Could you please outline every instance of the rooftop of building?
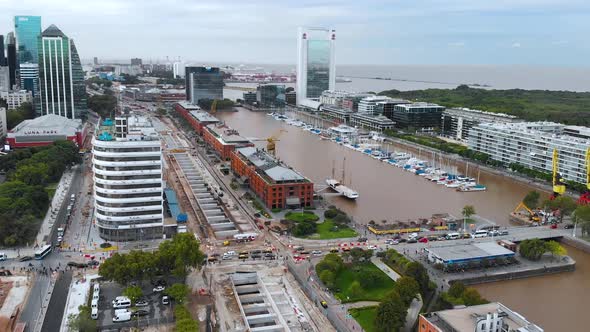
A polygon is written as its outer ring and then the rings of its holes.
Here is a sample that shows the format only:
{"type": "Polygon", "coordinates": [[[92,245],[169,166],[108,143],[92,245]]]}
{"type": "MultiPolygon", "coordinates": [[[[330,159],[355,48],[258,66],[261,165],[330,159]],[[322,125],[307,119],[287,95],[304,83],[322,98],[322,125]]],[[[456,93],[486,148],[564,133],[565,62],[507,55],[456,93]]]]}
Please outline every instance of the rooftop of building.
{"type": "Polygon", "coordinates": [[[405,109],[418,108],[445,108],[445,107],[434,103],[422,102],[412,102],[414,103],[396,105],[396,107],[405,108],[405,109]]]}
{"type": "Polygon", "coordinates": [[[509,331],[530,332],[543,332],[542,328],[530,322],[523,316],[498,302],[491,303],[447,310],[444,310],[423,315],[430,323],[435,325],[445,332],[470,331],[474,331],[476,322],[481,319],[485,319],[488,314],[498,313],[503,319],[503,323],[507,325],[509,331]]]}
{"type": "Polygon", "coordinates": [[[481,123],[473,128],[482,128],[499,132],[505,132],[523,134],[527,134],[535,136],[540,140],[559,140],[572,143],[578,143],[590,146],[590,128],[581,126],[567,126],[563,124],[552,122],[543,121],[541,122],[523,122],[501,123],[481,123]]]}
{"type": "Polygon", "coordinates": [[[102,141],[152,141],[159,140],[160,137],[153,125],[150,118],[145,117],[134,114],[127,115],[121,115],[117,116],[113,119],[109,118],[101,119],[97,126],[97,130],[95,131],[96,139],[102,141]],[[126,137],[118,137],[117,132],[117,127],[121,127],[117,123],[118,120],[123,120],[127,119],[127,128],[126,137]]]}
{"type": "Polygon", "coordinates": [[[331,105],[322,105],[320,109],[323,111],[336,112],[336,113],[349,114],[354,112],[351,109],[343,108],[337,106],[331,105]]]}
{"type": "Polygon", "coordinates": [[[291,182],[310,182],[307,178],[292,169],[287,167],[272,156],[261,150],[254,147],[246,147],[235,150],[253,165],[256,167],[257,173],[266,177],[268,182],[280,183],[291,182]]]}
{"type": "Polygon", "coordinates": [[[189,101],[184,100],[186,101],[180,101],[176,104],[178,104],[182,107],[188,111],[193,110],[201,110],[201,108],[199,106],[189,102],[189,101]]]}
{"type": "Polygon", "coordinates": [[[351,118],[363,119],[368,121],[377,122],[381,124],[395,124],[395,122],[385,116],[380,114],[378,115],[373,115],[361,113],[355,113],[351,115],[351,118]]]}
{"type": "Polygon", "coordinates": [[[216,136],[222,143],[227,144],[243,143],[250,142],[247,138],[241,136],[237,130],[231,128],[224,124],[210,124],[205,127],[216,136]]]}
{"type": "Polygon", "coordinates": [[[479,110],[472,109],[461,107],[459,108],[449,108],[444,111],[448,113],[459,112],[472,114],[479,115],[484,115],[509,119],[519,119],[516,116],[503,113],[498,113],[479,110]]]}
{"type": "Polygon", "coordinates": [[[319,110],[319,109],[322,104],[318,101],[313,100],[309,99],[302,99],[298,106],[300,106],[305,107],[317,110],[319,110]]]}
{"type": "Polygon", "coordinates": [[[194,110],[189,112],[196,120],[200,122],[205,122],[214,123],[221,122],[217,118],[210,114],[204,111],[198,111],[194,110]]]}
{"type": "Polygon", "coordinates": [[[32,119],[25,120],[12,129],[10,132],[17,133],[24,132],[29,130],[44,131],[55,131],[62,134],[68,134],[74,132],[81,131],[83,127],[82,121],[79,119],[71,119],[55,114],[49,114],[32,119]]]}
{"type": "Polygon", "coordinates": [[[445,262],[449,263],[470,260],[499,256],[514,255],[514,252],[501,246],[494,242],[484,242],[480,243],[473,243],[449,245],[440,246],[427,248],[426,250],[445,262]]]}
{"type": "Polygon", "coordinates": [[[377,103],[375,102],[386,101],[393,99],[387,96],[377,95],[371,95],[364,98],[360,101],[361,103],[365,102],[365,103],[370,102],[377,103]]]}
{"type": "Polygon", "coordinates": [[[53,24],[52,24],[41,33],[42,37],[66,37],[64,33],[56,26],[53,24]]]}

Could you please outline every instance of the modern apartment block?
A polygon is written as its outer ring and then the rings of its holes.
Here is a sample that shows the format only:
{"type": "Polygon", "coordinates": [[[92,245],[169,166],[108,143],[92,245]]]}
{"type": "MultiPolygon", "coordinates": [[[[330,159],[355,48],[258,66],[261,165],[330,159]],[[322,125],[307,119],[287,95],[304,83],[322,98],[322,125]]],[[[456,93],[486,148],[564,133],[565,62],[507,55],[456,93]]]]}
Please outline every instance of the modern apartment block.
{"type": "Polygon", "coordinates": [[[162,152],[160,137],[149,119],[134,115],[126,115],[101,121],[97,127],[93,139],[93,160],[94,182],[95,214],[100,236],[104,239],[110,241],[128,241],[161,238],[163,230],[163,209],[162,152]]]}
{"type": "Polygon", "coordinates": [[[295,208],[309,207],[313,205],[313,183],[302,175],[290,168],[286,166],[267,153],[259,149],[252,147],[245,147],[237,149],[231,153],[231,168],[242,179],[246,181],[250,188],[264,203],[269,209],[290,207],[295,208]]]}
{"type": "Polygon", "coordinates": [[[54,114],[74,119],[82,117],[86,110],[86,92],[84,82],[84,76],[78,54],[73,41],[66,36],[63,32],[54,25],[50,25],[39,37],[39,77],[40,87],[38,111],[39,115],[54,114]]]}
{"type": "Polygon", "coordinates": [[[26,102],[32,103],[33,101],[32,92],[25,90],[18,91],[0,91],[0,98],[6,100],[8,110],[13,110],[19,107],[26,102]]]}
{"type": "Polygon", "coordinates": [[[188,101],[196,105],[202,99],[219,100],[223,99],[223,74],[218,67],[197,67],[187,66],[185,69],[185,81],[186,97],[188,101]]]}
{"type": "Polygon", "coordinates": [[[566,126],[562,124],[547,122],[518,122],[516,123],[482,123],[471,128],[468,139],[469,148],[475,151],[488,154],[492,159],[503,162],[504,164],[517,163],[532,169],[548,172],[552,172],[552,160],[553,150],[557,148],[559,155],[559,171],[565,179],[582,183],[586,183],[585,154],[590,145],[590,128],[575,126],[566,126]]]}
{"type": "Polygon", "coordinates": [[[392,120],[396,123],[396,127],[401,128],[413,128],[417,130],[426,129],[439,128],[442,114],[446,107],[435,104],[420,102],[419,103],[403,104],[395,105],[394,108],[392,120]]]}
{"type": "Polygon", "coordinates": [[[419,332],[517,332],[543,332],[544,330],[535,324],[530,322],[520,314],[500,303],[495,302],[491,303],[439,311],[431,313],[423,314],[419,315],[419,332]]]}
{"type": "Polygon", "coordinates": [[[377,112],[378,106],[376,106],[380,103],[386,102],[392,99],[386,96],[378,96],[374,95],[361,99],[358,104],[358,112],[367,115],[375,115],[377,112]]]}
{"type": "Polygon", "coordinates": [[[442,115],[441,132],[441,136],[443,136],[459,140],[466,140],[470,129],[474,126],[480,123],[500,123],[517,122],[522,121],[515,116],[502,113],[495,113],[478,110],[474,110],[467,108],[451,108],[444,111],[442,115]]]}
{"type": "Polygon", "coordinates": [[[326,28],[314,28],[300,27],[298,30],[298,50],[296,98],[297,98],[297,105],[301,104],[304,99],[319,99],[323,91],[335,89],[335,82],[336,78],[335,67],[335,30],[326,28]]]}

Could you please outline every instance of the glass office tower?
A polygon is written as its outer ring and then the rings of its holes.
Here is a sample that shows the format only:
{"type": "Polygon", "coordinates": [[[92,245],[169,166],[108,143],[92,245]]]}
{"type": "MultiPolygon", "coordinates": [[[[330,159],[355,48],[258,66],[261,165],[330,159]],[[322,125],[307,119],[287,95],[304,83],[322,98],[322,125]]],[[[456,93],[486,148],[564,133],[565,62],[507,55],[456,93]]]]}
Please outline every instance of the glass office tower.
{"type": "Polygon", "coordinates": [[[37,39],[41,32],[41,16],[15,16],[14,20],[19,64],[26,63],[38,63],[38,52],[37,45],[38,47],[37,39]]]}
{"type": "Polygon", "coordinates": [[[202,99],[219,100],[223,99],[223,74],[218,67],[185,67],[186,76],[185,78],[187,85],[187,100],[196,105],[202,99]]]}
{"type": "Polygon", "coordinates": [[[297,104],[299,105],[303,99],[318,99],[324,90],[335,90],[335,30],[324,28],[309,28],[299,27],[298,42],[297,83],[297,104]]]}
{"type": "Polygon", "coordinates": [[[55,25],[51,25],[38,38],[39,59],[40,101],[38,111],[39,115],[54,114],[70,118],[78,118],[84,115],[86,111],[86,94],[83,81],[84,77],[77,51],[73,42],[60,30],[55,25]]]}

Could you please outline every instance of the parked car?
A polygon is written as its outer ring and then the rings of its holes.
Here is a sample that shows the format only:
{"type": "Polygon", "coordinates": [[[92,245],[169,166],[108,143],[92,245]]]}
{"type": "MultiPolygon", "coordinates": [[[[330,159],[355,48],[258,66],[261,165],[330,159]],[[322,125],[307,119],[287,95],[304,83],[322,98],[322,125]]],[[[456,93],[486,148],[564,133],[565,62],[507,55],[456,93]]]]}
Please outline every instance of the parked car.
{"type": "Polygon", "coordinates": [[[412,239],[408,239],[407,242],[408,243],[417,243],[418,241],[414,238],[410,238],[412,239]]]}
{"type": "Polygon", "coordinates": [[[368,248],[370,250],[376,250],[379,248],[375,245],[369,245],[368,248]]]}
{"type": "Polygon", "coordinates": [[[318,256],[322,254],[322,251],[320,250],[314,250],[311,252],[314,256],[318,256]]]}
{"type": "Polygon", "coordinates": [[[29,256],[24,256],[20,258],[19,261],[21,262],[28,261],[33,259],[33,257],[29,256]]]}
{"type": "Polygon", "coordinates": [[[132,312],[132,317],[138,317],[145,316],[149,314],[149,311],[141,309],[139,310],[135,310],[137,311],[132,312]]]}
{"type": "Polygon", "coordinates": [[[366,242],[367,240],[367,238],[365,237],[360,237],[356,240],[359,242],[366,242]]]}
{"type": "Polygon", "coordinates": [[[574,225],[572,224],[566,224],[565,226],[564,224],[564,229],[570,229],[574,228],[574,225]]]}
{"type": "Polygon", "coordinates": [[[423,243],[428,243],[429,241],[427,237],[421,237],[418,241],[418,242],[423,243]]]}
{"type": "Polygon", "coordinates": [[[497,230],[492,230],[488,232],[488,236],[493,237],[501,235],[499,234],[501,233],[497,230]]]}
{"type": "Polygon", "coordinates": [[[159,285],[153,288],[153,292],[161,292],[165,290],[165,287],[161,285],[159,285]]]}
{"type": "Polygon", "coordinates": [[[326,301],[321,301],[320,303],[323,308],[328,308],[328,305],[326,301]]]}
{"type": "Polygon", "coordinates": [[[509,231],[507,230],[501,230],[499,235],[501,236],[508,235],[509,235],[509,231]]]}
{"type": "Polygon", "coordinates": [[[90,266],[98,266],[100,263],[98,261],[94,260],[91,260],[86,263],[90,266]]]}
{"type": "Polygon", "coordinates": [[[167,305],[170,304],[170,300],[169,296],[165,295],[163,296],[162,297],[161,302],[163,305],[167,305]]]}
{"type": "Polygon", "coordinates": [[[408,240],[404,238],[400,238],[398,241],[399,243],[403,243],[408,242],[408,240]]]}
{"type": "Polygon", "coordinates": [[[148,306],[149,304],[149,302],[145,299],[140,299],[136,301],[135,304],[136,307],[141,307],[148,306]]]}
{"type": "Polygon", "coordinates": [[[557,229],[557,224],[554,223],[550,225],[550,229],[557,229]]]}

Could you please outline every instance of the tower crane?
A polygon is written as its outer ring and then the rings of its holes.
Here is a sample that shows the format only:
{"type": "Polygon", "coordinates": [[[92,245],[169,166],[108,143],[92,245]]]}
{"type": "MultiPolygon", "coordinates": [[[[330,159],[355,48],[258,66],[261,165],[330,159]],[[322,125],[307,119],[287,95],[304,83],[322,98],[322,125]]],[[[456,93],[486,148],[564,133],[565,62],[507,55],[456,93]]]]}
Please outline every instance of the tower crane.
{"type": "Polygon", "coordinates": [[[276,132],[268,138],[250,139],[252,141],[266,141],[267,143],[266,148],[267,152],[273,156],[277,155],[276,154],[276,142],[280,140],[278,139],[283,132],[287,132],[288,131],[284,129],[280,129],[280,130],[276,132]]]}
{"type": "Polygon", "coordinates": [[[590,147],[588,147],[586,152],[586,156],[585,160],[586,164],[586,188],[585,192],[581,195],[578,201],[579,204],[583,205],[590,204],[590,147]]]}
{"type": "Polygon", "coordinates": [[[566,188],[564,180],[559,172],[558,152],[557,149],[553,149],[552,168],[552,174],[553,194],[550,199],[554,199],[559,196],[564,194],[566,192],[566,188]]]}

